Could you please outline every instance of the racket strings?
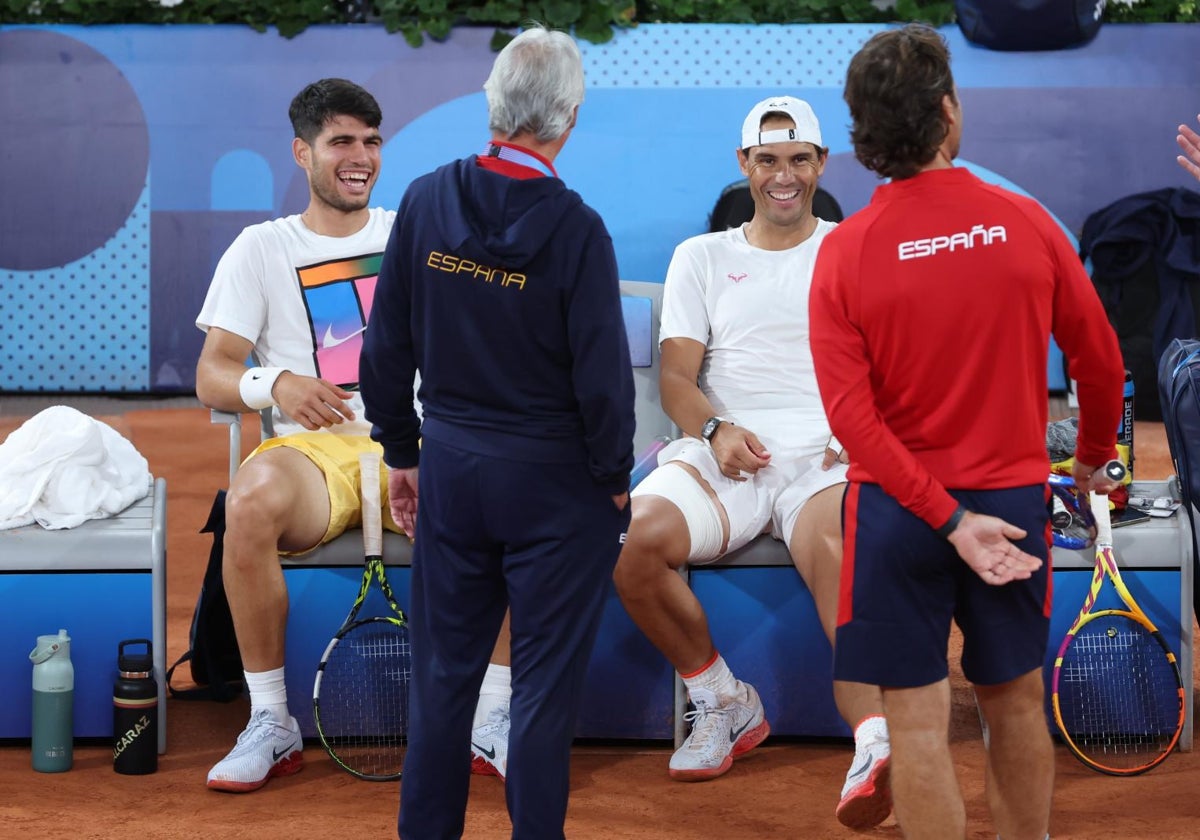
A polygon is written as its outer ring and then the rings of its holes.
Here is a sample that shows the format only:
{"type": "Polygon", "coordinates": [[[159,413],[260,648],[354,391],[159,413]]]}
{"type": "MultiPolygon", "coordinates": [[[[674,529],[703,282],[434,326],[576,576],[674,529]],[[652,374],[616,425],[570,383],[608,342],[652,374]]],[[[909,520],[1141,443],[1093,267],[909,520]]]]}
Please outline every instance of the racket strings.
{"type": "Polygon", "coordinates": [[[1065,653],[1059,677],[1058,692],[1062,722],[1076,750],[1089,760],[1116,770],[1130,770],[1147,765],[1172,748],[1179,719],[1179,684],[1176,669],[1157,637],[1139,623],[1125,616],[1099,616],[1079,630],[1065,653]]]}
{"type": "Polygon", "coordinates": [[[406,628],[386,619],[375,619],[357,624],[348,629],[329,653],[321,675],[316,707],[321,736],[335,760],[355,774],[366,777],[396,777],[401,771],[407,743],[408,713],[408,687],[411,676],[411,651],[406,628]]]}

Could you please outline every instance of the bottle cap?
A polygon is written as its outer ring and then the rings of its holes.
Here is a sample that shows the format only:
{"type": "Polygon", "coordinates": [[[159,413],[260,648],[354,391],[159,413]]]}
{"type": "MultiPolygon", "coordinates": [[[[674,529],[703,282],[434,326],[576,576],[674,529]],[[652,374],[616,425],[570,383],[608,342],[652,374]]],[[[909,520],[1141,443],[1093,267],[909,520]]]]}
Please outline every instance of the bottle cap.
{"type": "Polygon", "coordinates": [[[118,670],[124,672],[149,672],[153,670],[152,643],[146,639],[133,639],[119,642],[118,670]],[[127,645],[137,645],[144,644],[146,649],[144,653],[127,653],[125,649],[127,645]]]}

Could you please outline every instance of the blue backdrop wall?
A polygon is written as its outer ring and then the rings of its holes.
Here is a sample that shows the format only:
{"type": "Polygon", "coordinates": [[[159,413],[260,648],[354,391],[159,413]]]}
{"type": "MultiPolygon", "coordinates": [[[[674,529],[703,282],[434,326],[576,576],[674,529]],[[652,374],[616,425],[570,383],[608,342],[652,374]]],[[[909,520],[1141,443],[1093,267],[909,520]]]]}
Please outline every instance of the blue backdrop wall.
{"type": "MultiPolygon", "coordinates": [[[[202,336],[193,323],[217,259],[244,225],[302,209],[308,197],[303,175],[291,160],[287,103],[304,84],[323,76],[345,76],[370,88],[384,108],[384,166],[374,202],[395,207],[410,179],[456,157],[472,154],[486,141],[486,105],[481,87],[492,62],[487,29],[456,29],[448,40],[414,49],[375,25],[314,28],[291,40],[238,27],[5,27],[0,38],[0,391],[190,391],[202,336]]],[[[850,153],[841,87],[848,59],[878,26],[641,25],[603,46],[582,44],[589,87],[578,127],[557,165],[561,176],[603,215],[613,235],[623,279],[661,281],[675,244],[706,229],[708,214],[721,188],[739,177],[734,154],[741,120],[751,103],[782,91],[809,99],[821,119],[832,157],[823,183],[849,213],[865,205],[876,182],[850,153]]],[[[1192,183],[1175,165],[1174,128],[1200,111],[1200,26],[1159,24],[1108,26],[1085,48],[1053,53],[994,53],[968,45],[955,28],[946,28],[966,117],[962,161],[990,179],[1035,195],[1073,235],[1089,213],[1129,193],[1192,183]]]]}

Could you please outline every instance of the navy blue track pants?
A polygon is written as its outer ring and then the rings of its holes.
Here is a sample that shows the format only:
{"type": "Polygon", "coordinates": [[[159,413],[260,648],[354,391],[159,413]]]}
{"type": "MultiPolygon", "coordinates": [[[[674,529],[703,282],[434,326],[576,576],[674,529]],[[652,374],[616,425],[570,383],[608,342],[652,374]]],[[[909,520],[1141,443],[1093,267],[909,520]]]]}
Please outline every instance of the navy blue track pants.
{"type": "Polygon", "coordinates": [[[421,448],[418,513],[412,577],[411,636],[413,655],[409,742],[401,786],[398,832],[402,840],[454,840],[462,836],[470,776],[470,733],[479,690],[506,608],[511,605],[513,689],[506,794],[515,840],[562,839],[568,797],[570,748],[581,700],[583,680],[613,570],[629,520],[629,510],[617,511],[609,495],[594,483],[585,464],[533,464],[468,453],[426,437],[421,448]]]}

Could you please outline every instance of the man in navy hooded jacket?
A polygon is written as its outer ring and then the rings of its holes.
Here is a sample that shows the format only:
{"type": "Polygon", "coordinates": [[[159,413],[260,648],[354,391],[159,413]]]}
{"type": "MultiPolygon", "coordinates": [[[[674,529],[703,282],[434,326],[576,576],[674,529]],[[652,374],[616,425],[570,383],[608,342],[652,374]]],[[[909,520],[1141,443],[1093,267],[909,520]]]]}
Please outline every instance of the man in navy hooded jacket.
{"type": "Polygon", "coordinates": [[[394,518],[414,539],[411,614],[413,667],[407,755],[401,789],[399,837],[414,840],[461,837],[469,784],[471,722],[480,684],[506,608],[511,607],[512,695],[506,796],[515,838],[562,838],[567,803],[570,748],[584,676],[607,588],[627,526],[629,474],[633,463],[634,389],[612,242],[599,216],[558,179],[552,163],[571,133],[584,93],[579,50],[568,35],[536,28],[523,32],[499,54],[486,85],[491,138],[482,154],[452,163],[414,181],[403,199],[382,264],[361,358],[361,387],[373,438],[383,444],[394,518]],[[413,410],[411,388],[418,371],[423,420],[413,410]]]}

